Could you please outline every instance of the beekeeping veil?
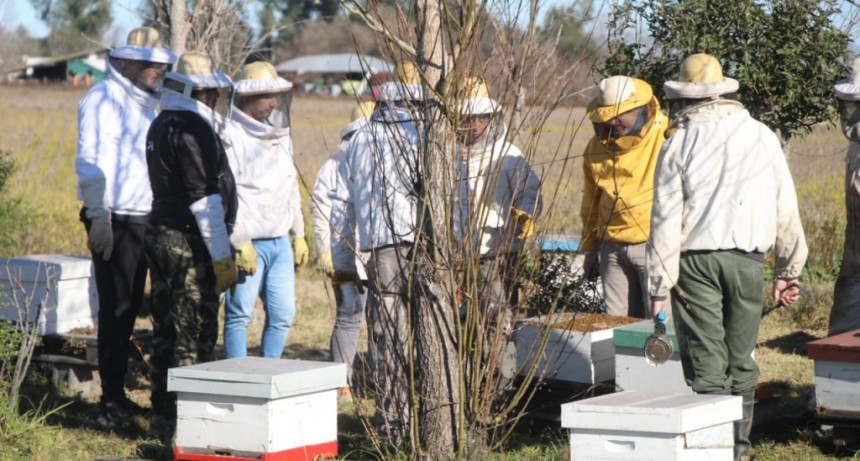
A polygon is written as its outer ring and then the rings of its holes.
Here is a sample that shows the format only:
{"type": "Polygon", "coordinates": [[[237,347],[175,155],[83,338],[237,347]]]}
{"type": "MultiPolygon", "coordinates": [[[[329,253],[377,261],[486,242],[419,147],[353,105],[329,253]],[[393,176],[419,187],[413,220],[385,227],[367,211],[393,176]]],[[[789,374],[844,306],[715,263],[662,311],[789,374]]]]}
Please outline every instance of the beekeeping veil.
{"type": "Polygon", "coordinates": [[[164,83],[164,92],[162,96],[162,110],[186,110],[194,112],[206,119],[215,130],[220,131],[229,119],[230,111],[232,106],[233,86],[231,79],[223,73],[216,70],[216,66],[212,57],[207,53],[199,51],[191,51],[183,54],[177,62],[175,71],[167,73],[164,83]]]}
{"type": "Polygon", "coordinates": [[[860,142],[860,56],[854,60],[851,76],[841,80],[834,85],[834,90],[837,102],[843,134],[851,141],[860,142]]]}
{"type": "Polygon", "coordinates": [[[235,108],[258,122],[272,127],[276,129],[288,128],[290,124],[290,110],[293,94],[293,84],[278,75],[276,70],[272,64],[264,61],[258,61],[244,65],[235,87],[235,108]]]}

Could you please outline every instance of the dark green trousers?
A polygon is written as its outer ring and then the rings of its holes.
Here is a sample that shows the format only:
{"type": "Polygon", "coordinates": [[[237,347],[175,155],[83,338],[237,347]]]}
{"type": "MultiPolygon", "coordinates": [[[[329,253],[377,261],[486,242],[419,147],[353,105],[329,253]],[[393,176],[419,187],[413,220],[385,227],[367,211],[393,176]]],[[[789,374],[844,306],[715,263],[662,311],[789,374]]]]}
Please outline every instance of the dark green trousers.
{"type": "Polygon", "coordinates": [[[763,305],[763,263],[733,251],[715,251],[711,252],[686,252],[681,255],[678,287],[681,294],[685,295],[686,302],[673,295],[673,312],[683,369],[687,383],[698,393],[721,393],[738,395],[755,388],[759,375],[759,368],[751,356],[757,341],[763,305]]]}

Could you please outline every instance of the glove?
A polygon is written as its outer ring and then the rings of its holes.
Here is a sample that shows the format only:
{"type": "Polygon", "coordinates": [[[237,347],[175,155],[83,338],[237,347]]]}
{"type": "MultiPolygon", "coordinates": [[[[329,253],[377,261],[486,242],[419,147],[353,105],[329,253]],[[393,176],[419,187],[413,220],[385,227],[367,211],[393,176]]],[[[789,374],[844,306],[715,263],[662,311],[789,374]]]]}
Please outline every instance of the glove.
{"type": "Polygon", "coordinates": [[[583,272],[583,276],[586,280],[590,281],[594,281],[599,277],[600,273],[599,260],[597,252],[591,252],[585,254],[585,259],[582,266],[583,272]]]}
{"type": "Polygon", "coordinates": [[[104,261],[109,261],[113,250],[113,238],[111,222],[109,215],[103,216],[92,216],[90,229],[88,235],[88,248],[95,254],[101,254],[104,261]]]}
{"type": "Polygon", "coordinates": [[[295,237],[291,240],[293,249],[294,261],[297,266],[301,266],[305,265],[308,261],[309,257],[309,249],[304,237],[295,237]]]}
{"type": "Polygon", "coordinates": [[[350,283],[354,284],[358,293],[363,295],[365,292],[363,282],[357,272],[353,271],[334,270],[332,277],[332,283],[335,287],[339,287],[341,284],[350,283]]]}
{"type": "Polygon", "coordinates": [[[238,274],[236,265],[234,261],[231,257],[229,257],[213,261],[213,265],[216,281],[215,289],[217,295],[225,291],[229,288],[234,287],[238,278],[238,274]]]}
{"type": "Polygon", "coordinates": [[[235,262],[238,271],[251,276],[255,274],[257,266],[258,255],[251,241],[238,246],[235,250],[235,255],[236,259],[235,262]]]}
{"type": "Polygon", "coordinates": [[[532,215],[524,211],[512,207],[511,214],[516,221],[518,232],[517,239],[525,239],[531,236],[535,233],[535,224],[532,215]]]}
{"type": "Polygon", "coordinates": [[[319,255],[318,262],[320,268],[327,276],[332,277],[334,273],[332,254],[330,250],[326,250],[319,255]]]}

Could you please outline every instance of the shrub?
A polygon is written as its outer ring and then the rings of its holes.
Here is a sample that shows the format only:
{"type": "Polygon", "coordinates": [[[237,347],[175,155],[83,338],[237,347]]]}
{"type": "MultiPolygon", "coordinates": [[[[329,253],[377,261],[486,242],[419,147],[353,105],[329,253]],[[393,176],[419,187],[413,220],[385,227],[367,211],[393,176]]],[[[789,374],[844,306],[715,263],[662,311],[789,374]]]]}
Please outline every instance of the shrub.
{"type": "Polygon", "coordinates": [[[8,190],[9,180],[18,168],[10,151],[0,148],[0,256],[14,255],[21,250],[21,243],[34,221],[34,213],[30,211],[19,197],[12,196],[8,190]]]}

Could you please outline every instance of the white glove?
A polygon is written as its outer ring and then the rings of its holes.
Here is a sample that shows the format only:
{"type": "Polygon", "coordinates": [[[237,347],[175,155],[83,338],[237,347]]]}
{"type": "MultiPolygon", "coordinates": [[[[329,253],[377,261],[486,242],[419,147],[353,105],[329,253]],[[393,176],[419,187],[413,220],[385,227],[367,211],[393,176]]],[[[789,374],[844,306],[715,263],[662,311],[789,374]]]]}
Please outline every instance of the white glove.
{"type": "Polygon", "coordinates": [[[113,248],[113,238],[111,222],[108,212],[104,214],[100,214],[91,218],[91,225],[88,234],[88,248],[95,254],[101,254],[104,261],[109,261],[111,257],[113,248]]]}

